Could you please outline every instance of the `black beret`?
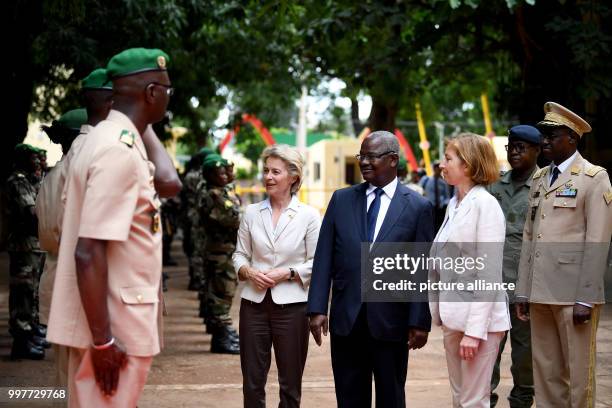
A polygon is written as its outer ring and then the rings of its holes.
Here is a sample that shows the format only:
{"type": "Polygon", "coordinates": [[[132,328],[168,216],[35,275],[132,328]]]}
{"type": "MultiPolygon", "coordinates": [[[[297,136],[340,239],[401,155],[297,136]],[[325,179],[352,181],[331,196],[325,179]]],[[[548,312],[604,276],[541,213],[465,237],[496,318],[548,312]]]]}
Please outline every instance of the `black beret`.
{"type": "Polygon", "coordinates": [[[536,128],[532,126],[526,125],[516,125],[509,129],[508,133],[509,141],[516,140],[522,140],[531,143],[539,145],[541,142],[541,135],[540,131],[536,128]]]}

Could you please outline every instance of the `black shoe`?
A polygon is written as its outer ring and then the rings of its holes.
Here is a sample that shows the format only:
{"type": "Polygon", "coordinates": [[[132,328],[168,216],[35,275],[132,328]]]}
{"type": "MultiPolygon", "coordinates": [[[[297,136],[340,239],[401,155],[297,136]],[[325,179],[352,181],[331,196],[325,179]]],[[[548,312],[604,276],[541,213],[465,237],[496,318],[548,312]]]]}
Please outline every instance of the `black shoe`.
{"type": "Polygon", "coordinates": [[[230,336],[227,335],[227,332],[219,330],[213,336],[211,342],[211,353],[228,354],[236,355],[240,354],[240,349],[239,345],[233,342],[230,336]]]}
{"type": "Polygon", "coordinates": [[[51,345],[46,339],[46,338],[35,335],[33,335],[30,340],[36,346],[40,348],[46,349],[50,349],[51,345]]]}
{"type": "Polygon", "coordinates": [[[38,347],[28,340],[24,341],[14,341],[12,346],[10,358],[14,360],[21,359],[40,360],[44,359],[45,355],[44,349],[38,347]]]}
{"type": "Polygon", "coordinates": [[[39,337],[46,337],[47,331],[47,327],[46,325],[38,324],[33,324],[32,326],[34,335],[38,336],[39,337]]]}
{"type": "Polygon", "coordinates": [[[238,345],[239,343],[239,338],[238,334],[233,327],[225,325],[219,326],[214,325],[210,323],[205,320],[204,322],[206,329],[207,334],[214,334],[218,332],[222,335],[227,335],[231,342],[238,345]]]}

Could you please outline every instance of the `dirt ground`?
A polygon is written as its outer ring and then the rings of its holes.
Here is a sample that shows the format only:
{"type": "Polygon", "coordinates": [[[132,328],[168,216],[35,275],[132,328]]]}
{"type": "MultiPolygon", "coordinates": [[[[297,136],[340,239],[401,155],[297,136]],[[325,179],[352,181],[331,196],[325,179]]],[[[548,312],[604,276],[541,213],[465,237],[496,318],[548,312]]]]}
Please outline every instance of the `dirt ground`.
{"type": "MultiPolygon", "coordinates": [[[[210,336],[205,334],[203,325],[197,315],[197,294],[186,290],[187,276],[186,260],[180,251],[179,243],[175,242],[172,253],[180,265],[166,268],[170,276],[169,291],[165,294],[167,313],[164,325],[165,349],[156,357],[139,407],[210,407],[235,408],[242,406],[242,381],[239,356],[210,354],[210,336]]],[[[449,407],[451,398],[442,343],[441,331],[434,327],[426,347],[411,354],[409,362],[408,379],[406,387],[407,405],[414,408],[449,407]]],[[[11,340],[8,331],[8,257],[6,253],[0,253],[0,390],[6,391],[6,387],[54,386],[54,358],[51,350],[44,361],[11,361],[9,357],[11,340]]],[[[324,339],[324,344],[320,348],[311,340],[303,382],[302,407],[324,408],[336,406],[328,337],[324,339]]],[[[612,407],[612,305],[607,305],[602,314],[597,343],[597,393],[598,407],[612,407]]],[[[499,407],[508,407],[506,397],[512,385],[509,367],[510,348],[508,344],[503,356],[499,407]]],[[[268,406],[278,406],[278,386],[276,368],[272,362],[267,389],[268,406]]],[[[239,299],[237,294],[232,312],[237,326],[239,299]]],[[[44,407],[45,403],[4,405],[0,402],[0,406],[25,406],[44,407]]]]}

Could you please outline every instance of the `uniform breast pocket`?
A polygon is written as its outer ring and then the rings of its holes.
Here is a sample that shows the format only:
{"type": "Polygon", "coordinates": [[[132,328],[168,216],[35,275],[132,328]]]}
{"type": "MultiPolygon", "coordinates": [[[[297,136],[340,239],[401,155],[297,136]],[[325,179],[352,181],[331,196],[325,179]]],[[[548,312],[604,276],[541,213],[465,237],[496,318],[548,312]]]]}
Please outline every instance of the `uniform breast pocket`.
{"type": "Polygon", "coordinates": [[[141,286],[137,287],[124,287],[120,288],[120,292],[121,298],[124,304],[133,305],[137,305],[154,304],[159,302],[159,288],[152,286],[141,286]]]}
{"type": "Polygon", "coordinates": [[[553,204],[553,205],[555,209],[562,208],[575,209],[577,205],[577,201],[575,197],[555,197],[553,204]]]}

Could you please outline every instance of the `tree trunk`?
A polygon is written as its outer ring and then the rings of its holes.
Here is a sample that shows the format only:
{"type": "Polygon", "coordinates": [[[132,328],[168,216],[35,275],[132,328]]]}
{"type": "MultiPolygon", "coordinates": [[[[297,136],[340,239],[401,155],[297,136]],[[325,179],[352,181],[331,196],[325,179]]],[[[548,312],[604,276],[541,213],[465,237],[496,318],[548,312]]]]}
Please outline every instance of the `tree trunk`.
{"type": "Polygon", "coordinates": [[[359,115],[359,101],[355,98],[351,98],[351,121],[355,137],[357,137],[365,127],[365,124],[360,120],[359,115]]]}
{"type": "Polygon", "coordinates": [[[398,109],[397,103],[380,97],[372,96],[372,109],[368,121],[371,131],[384,130],[391,132],[395,131],[395,121],[398,109]]]}

